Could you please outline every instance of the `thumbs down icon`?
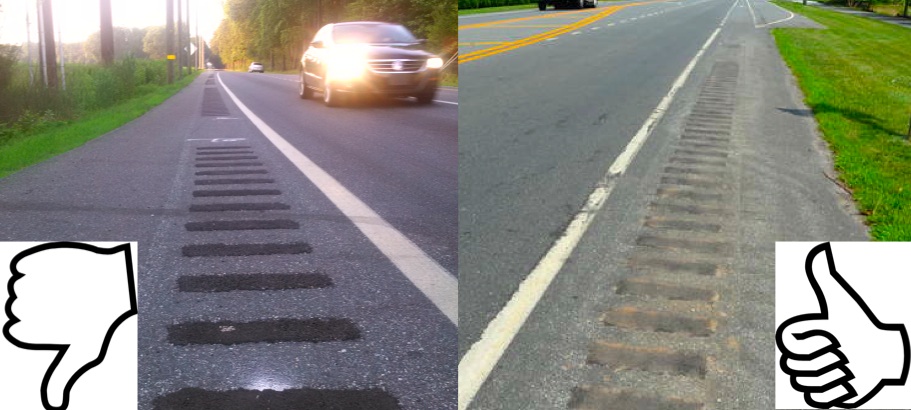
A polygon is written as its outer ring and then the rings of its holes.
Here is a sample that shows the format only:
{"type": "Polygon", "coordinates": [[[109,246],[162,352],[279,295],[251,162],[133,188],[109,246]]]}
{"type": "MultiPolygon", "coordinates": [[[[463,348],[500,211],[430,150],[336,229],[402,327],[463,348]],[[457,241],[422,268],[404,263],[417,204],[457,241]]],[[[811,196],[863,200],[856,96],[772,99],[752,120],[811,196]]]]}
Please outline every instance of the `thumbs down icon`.
{"type": "Polygon", "coordinates": [[[40,389],[41,402],[45,409],[67,409],[71,390],[80,377],[103,361],[115,331],[128,318],[137,314],[137,301],[130,243],[108,248],[73,242],[55,242],[32,247],[17,254],[10,262],[11,277],[7,283],[8,297],[5,306],[7,321],[3,327],[3,335],[12,344],[21,349],[57,351],[56,355],[44,374],[40,389]]]}

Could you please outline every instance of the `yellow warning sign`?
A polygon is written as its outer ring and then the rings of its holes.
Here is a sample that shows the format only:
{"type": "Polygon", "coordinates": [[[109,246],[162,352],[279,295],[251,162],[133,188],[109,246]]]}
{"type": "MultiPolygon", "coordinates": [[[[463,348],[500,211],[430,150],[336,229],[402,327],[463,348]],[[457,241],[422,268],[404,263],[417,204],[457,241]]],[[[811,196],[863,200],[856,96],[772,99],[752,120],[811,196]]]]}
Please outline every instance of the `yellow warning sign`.
{"type": "Polygon", "coordinates": [[[170,60],[176,60],[176,55],[170,54],[168,56],[167,54],[167,59],[170,60]]]}

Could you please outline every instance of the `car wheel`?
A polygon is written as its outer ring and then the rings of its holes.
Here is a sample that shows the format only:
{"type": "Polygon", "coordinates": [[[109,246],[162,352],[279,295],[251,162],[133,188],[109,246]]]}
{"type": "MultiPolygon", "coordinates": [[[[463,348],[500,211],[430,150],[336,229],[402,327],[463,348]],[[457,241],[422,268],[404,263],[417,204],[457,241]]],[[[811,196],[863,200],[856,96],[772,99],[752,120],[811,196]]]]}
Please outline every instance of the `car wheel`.
{"type": "Polygon", "coordinates": [[[432,103],[434,99],[436,91],[435,87],[428,90],[423,91],[415,96],[417,99],[418,103],[424,105],[432,103]]]}
{"type": "Polygon", "coordinates": [[[539,1],[538,3],[538,7],[540,11],[545,11],[546,9],[547,3],[544,1],[539,1]]]}
{"type": "Polygon", "coordinates": [[[333,90],[327,78],[324,81],[323,89],[324,103],[327,106],[332,107],[337,107],[340,103],[340,96],[337,91],[333,90]]]}
{"type": "Polygon", "coordinates": [[[306,76],[302,70],[300,77],[300,87],[299,94],[301,99],[308,99],[312,97],[313,92],[306,84],[306,76]]]}

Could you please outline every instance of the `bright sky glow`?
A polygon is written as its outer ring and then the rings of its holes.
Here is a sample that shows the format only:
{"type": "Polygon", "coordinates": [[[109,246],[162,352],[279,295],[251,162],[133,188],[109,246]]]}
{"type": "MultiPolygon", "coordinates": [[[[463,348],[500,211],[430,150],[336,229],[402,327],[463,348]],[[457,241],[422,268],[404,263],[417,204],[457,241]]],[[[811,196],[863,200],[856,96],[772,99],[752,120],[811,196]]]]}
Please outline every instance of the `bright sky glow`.
{"type": "MultiPolygon", "coordinates": [[[[60,24],[64,43],[82,42],[91,34],[99,30],[100,22],[99,0],[53,0],[55,32],[60,24]]],[[[26,10],[30,15],[32,41],[37,43],[36,0],[0,0],[0,44],[24,44],[27,38],[26,19],[26,10]]],[[[166,24],[166,0],[111,0],[113,25],[118,27],[141,28],[166,24]]],[[[223,0],[182,0],[182,6],[186,14],[186,1],[190,1],[190,34],[195,36],[197,14],[199,25],[199,35],[205,39],[209,40],[223,17],[223,0]]],[[[176,1],[174,15],[177,18],[176,1]]]]}

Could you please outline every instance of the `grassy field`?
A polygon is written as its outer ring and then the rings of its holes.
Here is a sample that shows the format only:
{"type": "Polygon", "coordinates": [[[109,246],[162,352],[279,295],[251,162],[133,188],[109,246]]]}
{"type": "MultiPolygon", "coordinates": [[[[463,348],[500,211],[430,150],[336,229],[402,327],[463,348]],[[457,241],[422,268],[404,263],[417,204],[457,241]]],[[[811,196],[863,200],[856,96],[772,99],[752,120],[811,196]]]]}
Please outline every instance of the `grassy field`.
{"type": "Polygon", "coordinates": [[[806,16],[826,26],[826,30],[779,28],[772,31],[783,57],[796,76],[824,136],[834,151],[835,165],[844,184],[851,190],[860,210],[866,217],[874,239],[886,241],[911,241],[911,144],[906,140],[911,116],[911,49],[911,30],[897,26],[795,3],[778,1],[778,5],[806,16]]]}
{"type": "Polygon", "coordinates": [[[55,121],[0,143],[0,179],[30,165],[40,162],[75,148],[124,124],[140,116],[152,108],[160,104],[195,79],[200,72],[198,71],[170,85],[160,86],[146,93],[115,104],[109,107],[89,112],[74,120],[66,121],[55,121]]]}

